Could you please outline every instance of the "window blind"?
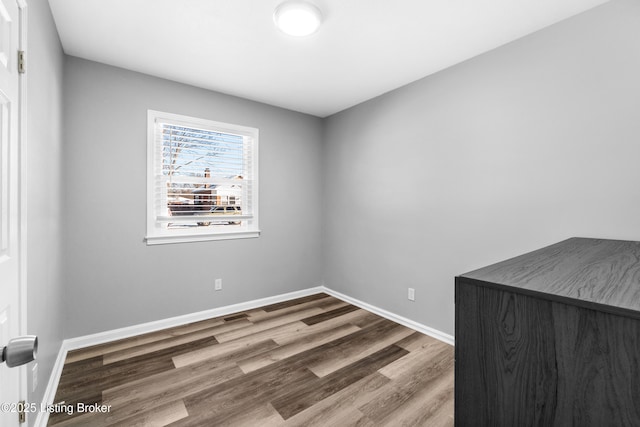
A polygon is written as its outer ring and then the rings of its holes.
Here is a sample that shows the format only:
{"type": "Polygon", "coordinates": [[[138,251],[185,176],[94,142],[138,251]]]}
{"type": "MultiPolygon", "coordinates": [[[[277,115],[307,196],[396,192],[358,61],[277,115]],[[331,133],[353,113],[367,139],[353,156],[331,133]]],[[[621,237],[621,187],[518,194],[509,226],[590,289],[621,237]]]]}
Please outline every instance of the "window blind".
{"type": "Polygon", "coordinates": [[[153,193],[155,220],[165,228],[219,227],[236,227],[246,225],[254,218],[254,186],[255,182],[254,169],[254,142],[252,136],[183,124],[157,118],[154,127],[154,184],[153,193]]]}

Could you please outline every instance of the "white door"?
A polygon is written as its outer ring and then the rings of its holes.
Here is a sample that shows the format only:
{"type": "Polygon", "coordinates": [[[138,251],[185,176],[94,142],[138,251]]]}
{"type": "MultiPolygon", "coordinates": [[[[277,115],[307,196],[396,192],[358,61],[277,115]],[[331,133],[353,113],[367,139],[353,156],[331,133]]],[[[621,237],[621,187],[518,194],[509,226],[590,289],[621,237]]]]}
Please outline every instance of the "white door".
{"type": "MultiPolygon", "coordinates": [[[[7,341],[20,335],[20,266],[20,211],[19,206],[20,200],[19,187],[20,171],[19,142],[20,86],[18,70],[18,47],[20,32],[20,18],[17,0],[0,0],[0,346],[6,345],[7,341]]],[[[4,404],[0,411],[0,427],[18,426],[18,415],[10,405],[15,404],[20,400],[20,380],[25,368],[8,368],[4,362],[0,367],[0,404],[4,404]]]]}

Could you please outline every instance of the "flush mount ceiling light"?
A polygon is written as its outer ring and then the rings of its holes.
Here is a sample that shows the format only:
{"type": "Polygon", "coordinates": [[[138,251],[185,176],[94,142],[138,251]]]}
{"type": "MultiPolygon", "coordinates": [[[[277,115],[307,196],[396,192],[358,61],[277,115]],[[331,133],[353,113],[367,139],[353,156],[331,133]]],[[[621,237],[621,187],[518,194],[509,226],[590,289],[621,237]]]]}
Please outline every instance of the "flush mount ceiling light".
{"type": "Polygon", "coordinates": [[[287,1],[279,5],[275,10],[273,16],[275,24],[280,30],[289,35],[300,37],[310,35],[317,31],[322,21],[322,12],[314,5],[305,1],[294,0],[287,1]]]}

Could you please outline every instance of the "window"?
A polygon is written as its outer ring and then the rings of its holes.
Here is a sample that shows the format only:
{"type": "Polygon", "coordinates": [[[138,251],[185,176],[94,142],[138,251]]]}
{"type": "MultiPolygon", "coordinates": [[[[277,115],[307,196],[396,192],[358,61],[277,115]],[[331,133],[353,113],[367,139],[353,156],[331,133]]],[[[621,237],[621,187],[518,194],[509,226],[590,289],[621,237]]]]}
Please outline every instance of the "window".
{"type": "Polygon", "coordinates": [[[147,181],[147,244],[153,244],[258,237],[258,129],[148,110],[147,181]]]}

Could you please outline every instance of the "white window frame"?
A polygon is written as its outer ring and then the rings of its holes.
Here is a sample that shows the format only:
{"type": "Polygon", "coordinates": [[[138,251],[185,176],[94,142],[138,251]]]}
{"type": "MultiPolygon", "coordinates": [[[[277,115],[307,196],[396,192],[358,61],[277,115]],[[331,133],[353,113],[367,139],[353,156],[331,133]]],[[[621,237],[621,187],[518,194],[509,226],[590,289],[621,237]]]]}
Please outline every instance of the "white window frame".
{"type": "Polygon", "coordinates": [[[257,238],[260,234],[258,222],[258,149],[259,130],[255,128],[197,118],[152,110],[148,110],[147,145],[147,233],[145,239],[148,245],[207,241],[250,238],[257,238]],[[252,155],[251,170],[247,171],[252,180],[251,193],[251,211],[241,217],[250,221],[243,221],[243,226],[236,228],[228,228],[196,227],[189,229],[169,229],[158,218],[154,208],[157,195],[155,191],[157,164],[162,160],[156,149],[156,126],[159,122],[181,126],[198,128],[245,137],[246,143],[251,144],[250,148],[252,155]]]}

